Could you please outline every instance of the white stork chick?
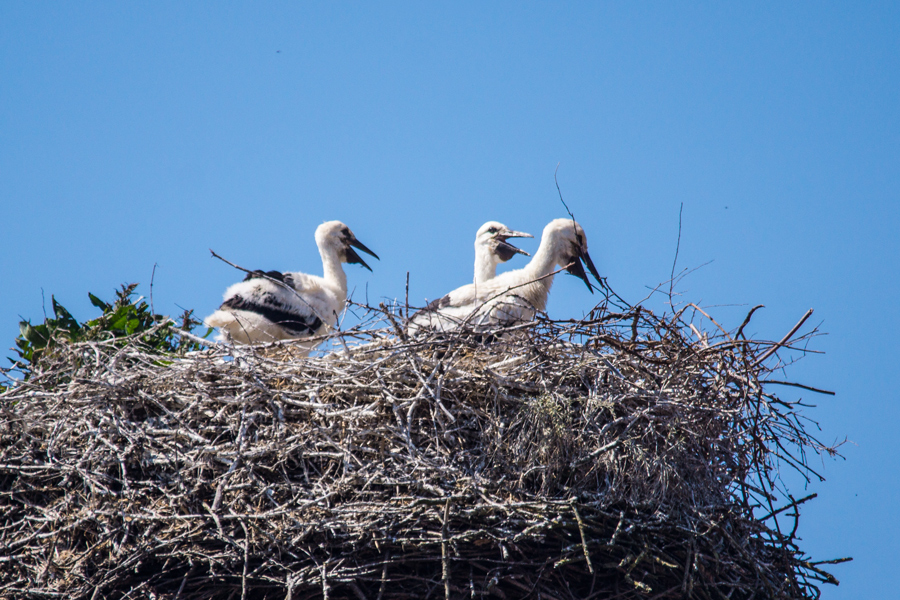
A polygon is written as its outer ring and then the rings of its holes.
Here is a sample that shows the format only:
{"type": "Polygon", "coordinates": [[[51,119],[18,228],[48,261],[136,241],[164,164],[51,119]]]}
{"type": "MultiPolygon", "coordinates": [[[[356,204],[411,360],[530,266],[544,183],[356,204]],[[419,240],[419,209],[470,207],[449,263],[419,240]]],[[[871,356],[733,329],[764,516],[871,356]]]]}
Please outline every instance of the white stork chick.
{"type": "MultiPolygon", "coordinates": [[[[343,311],[347,293],[347,282],[342,263],[359,264],[371,271],[369,267],[353,248],[366,252],[377,259],[377,255],[360,242],[346,225],[338,221],[329,221],[316,228],[315,238],[323,263],[323,277],[298,272],[284,273],[276,271],[252,271],[244,280],[229,287],[224,294],[224,300],[219,309],[203,320],[208,326],[221,328],[220,339],[228,339],[244,344],[318,337],[337,324],[339,314],[343,311]]],[[[308,354],[319,342],[311,341],[300,345],[308,354]]]]}
{"type": "Polygon", "coordinates": [[[545,310],[556,267],[561,267],[584,281],[592,293],[594,292],[585,272],[583,261],[599,283],[600,277],[589,255],[585,234],[581,226],[572,219],[555,219],[544,228],[539,248],[526,267],[501,274],[486,282],[462,286],[430,304],[413,317],[410,330],[413,334],[421,327],[446,331],[451,331],[467,325],[479,330],[487,330],[533,319],[538,310],[545,310]]]}
{"type": "Polygon", "coordinates": [[[531,234],[511,230],[501,223],[494,221],[488,221],[477,230],[474,244],[475,250],[474,283],[478,284],[493,279],[496,275],[496,269],[499,263],[508,261],[517,253],[529,256],[531,255],[507,242],[508,238],[521,237],[533,238],[531,234]]]}

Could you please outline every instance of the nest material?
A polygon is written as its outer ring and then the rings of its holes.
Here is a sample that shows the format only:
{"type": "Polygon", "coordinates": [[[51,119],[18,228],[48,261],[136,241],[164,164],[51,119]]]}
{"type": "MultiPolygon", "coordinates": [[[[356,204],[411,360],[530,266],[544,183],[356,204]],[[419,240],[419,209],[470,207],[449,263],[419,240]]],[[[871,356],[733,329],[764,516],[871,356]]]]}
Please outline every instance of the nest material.
{"type": "Polygon", "coordinates": [[[292,359],[290,343],[232,351],[222,346],[173,360],[146,351],[139,338],[59,345],[29,378],[0,396],[0,598],[460,598],[816,598],[819,583],[837,581],[803,556],[795,537],[799,502],[791,500],[792,522],[779,522],[785,511],[776,507],[776,467],[789,463],[807,473],[805,451],[830,451],[805,432],[794,403],[777,399],[766,383],[777,361],[771,350],[795,347],[811,334],[776,344],[746,340],[734,333],[703,334],[686,318],[695,308],[664,320],[641,308],[619,314],[598,310],[579,322],[536,321],[496,336],[444,335],[407,339],[398,315],[374,308],[364,326],[338,335],[335,351],[320,358],[292,359]]]}

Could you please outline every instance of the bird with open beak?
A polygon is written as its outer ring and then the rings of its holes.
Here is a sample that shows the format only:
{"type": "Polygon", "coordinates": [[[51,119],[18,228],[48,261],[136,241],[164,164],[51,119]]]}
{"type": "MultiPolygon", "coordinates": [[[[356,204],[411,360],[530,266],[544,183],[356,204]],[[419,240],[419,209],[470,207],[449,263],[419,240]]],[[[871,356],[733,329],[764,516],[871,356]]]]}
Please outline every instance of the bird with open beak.
{"type": "Polygon", "coordinates": [[[531,255],[506,241],[511,238],[533,238],[531,234],[512,230],[503,224],[496,221],[488,221],[477,230],[474,246],[475,252],[474,284],[478,284],[493,279],[496,275],[496,269],[499,263],[508,261],[517,254],[528,256],[531,255]]]}
{"type": "Polygon", "coordinates": [[[480,330],[491,329],[533,319],[537,311],[545,311],[556,268],[560,267],[583,280],[592,293],[593,289],[584,266],[600,284],[601,278],[589,254],[584,229],[572,219],[555,219],[544,228],[540,245],[530,262],[524,268],[503,273],[486,282],[463,286],[434,301],[413,316],[410,326],[411,333],[423,328],[449,331],[468,326],[480,330]]]}

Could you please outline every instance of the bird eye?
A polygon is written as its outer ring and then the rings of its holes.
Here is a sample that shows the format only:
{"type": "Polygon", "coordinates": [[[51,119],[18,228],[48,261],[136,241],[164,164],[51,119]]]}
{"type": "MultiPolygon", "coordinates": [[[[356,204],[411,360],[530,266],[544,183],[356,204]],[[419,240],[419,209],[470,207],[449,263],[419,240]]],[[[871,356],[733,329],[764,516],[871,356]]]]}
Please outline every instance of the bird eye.
{"type": "Polygon", "coordinates": [[[498,230],[496,227],[492,227],[488,229],[488,233],[494,234],[498,232],[498,230]]]}

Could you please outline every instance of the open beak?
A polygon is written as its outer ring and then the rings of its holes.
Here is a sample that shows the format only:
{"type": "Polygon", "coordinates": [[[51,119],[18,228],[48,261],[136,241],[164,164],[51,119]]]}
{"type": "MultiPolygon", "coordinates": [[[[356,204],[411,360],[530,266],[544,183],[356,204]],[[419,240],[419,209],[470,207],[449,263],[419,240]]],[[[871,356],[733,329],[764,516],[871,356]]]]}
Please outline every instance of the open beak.
{"type": "Polygon", "coordinates": [[[508,238],[533,238],[534,236],[528,233],[511,230],[507,229],[501,232],[496,236],[505,241],[508,238]]]}
{"type": "Polygon", "coordinates": [[[505,240],[512,237],[535,237],[529,233],[521,231],[514,231],[508,229],[497,234],[497,255],[504,263],[517,254],[523,254],[526,256],[532,256],[520,248],[517,248],[505,240]]]}
{"type": "Polygon", "coordinates": [[[516,237],[521,238],[533,238],[533,235],[527,233],[509,230],[508,229],[497,234],[497,253],[500,259],[504,262],[508,261],[516,254],[522,254],[526,256],[531,256],[528,252],[520,249],[507,242],[507,239],[516,237]]]}
{"type": "Polygon", "coordinates": [[[591,259],[587,251],[582,251],[579,255],[571,257],[569,266],[566,267],[566,271],[584,281],[591,293],[593,293],[593,287],[590,282],[585,271],[582,261],[587,264],[589,271],[598,282],[601,283],[601,279],[598,272],[591,259]]]}
{"type": "MultiPolygon", "coordinates": [[[[351,264],[360,264],[371,272],[372,270],[366,262],[350,247],[348,247],[345,252],[346,258],[345,262],[351,264]]],[[[380,258],[372,251],[354,237],[348,241],[349,245],[358,249],[380,260],[380,258]]]]}

